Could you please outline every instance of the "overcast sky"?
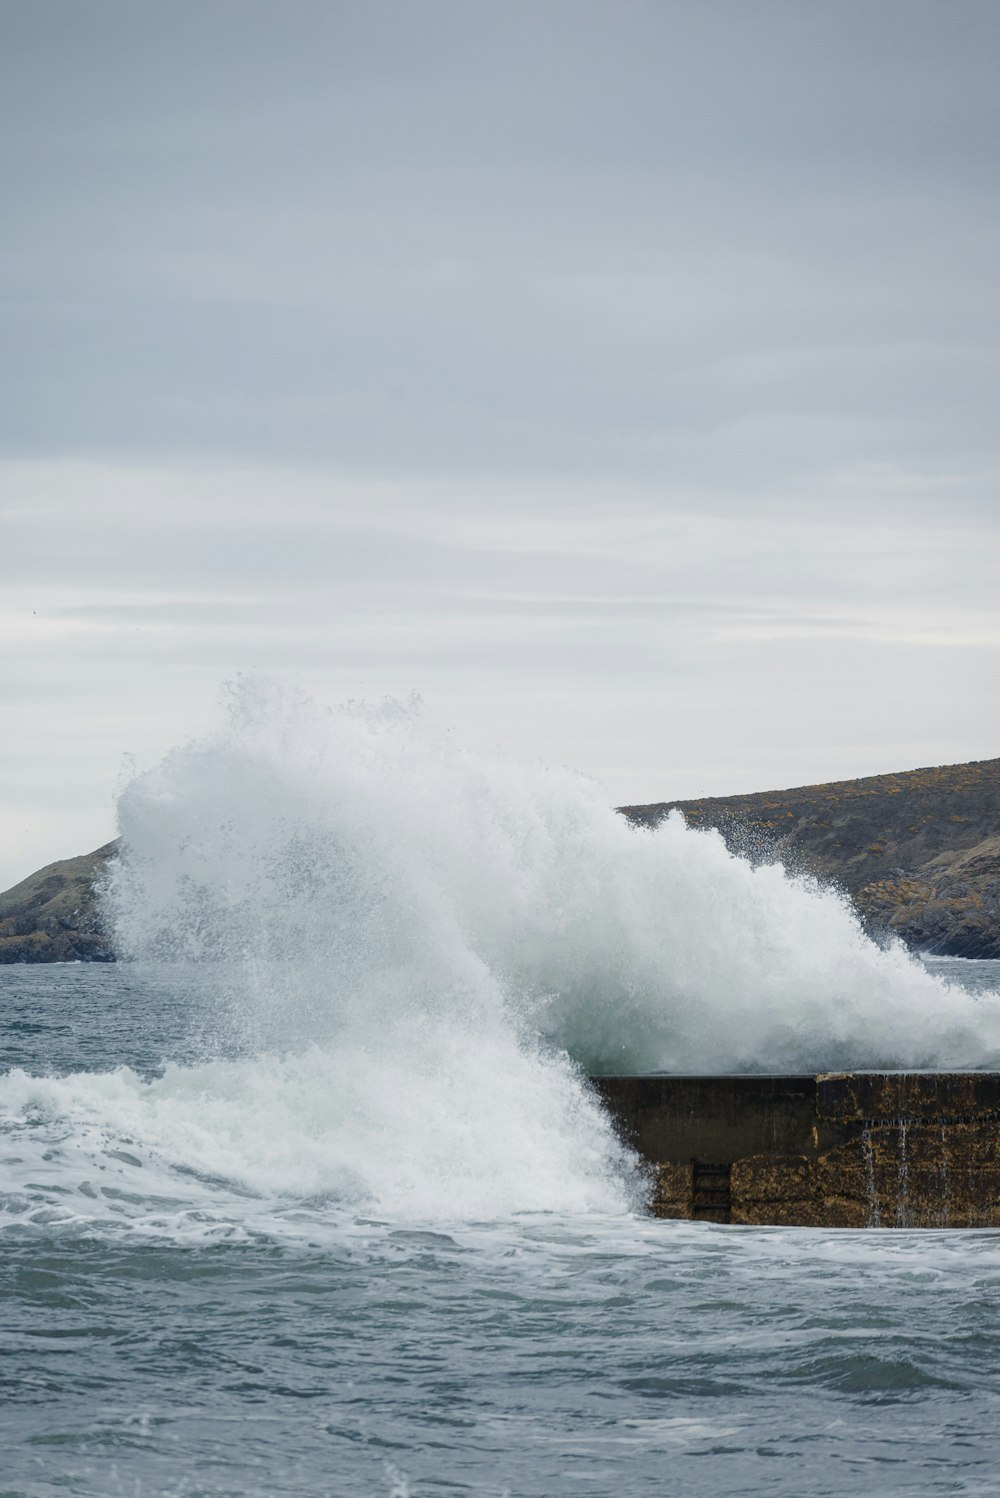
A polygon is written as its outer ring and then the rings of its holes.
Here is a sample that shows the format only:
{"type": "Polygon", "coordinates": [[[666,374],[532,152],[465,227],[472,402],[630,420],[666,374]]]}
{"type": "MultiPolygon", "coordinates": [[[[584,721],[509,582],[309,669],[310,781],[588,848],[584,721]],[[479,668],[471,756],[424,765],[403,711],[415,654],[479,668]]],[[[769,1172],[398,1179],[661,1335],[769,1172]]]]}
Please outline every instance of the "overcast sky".
{"type": "Polygon", "coordinates": [[[997,268],[1000,264],[1000,7],[995,0],[659,0],[404,0],[195,0],[3,0],[0,4],[0,317],[0,889],[46,861],[86,850],[114,834],[113,795],[123,776],[214,721],[219,685],[238,671],[265,670],[328,699],[421,692],[429,717],[472,743],[573,764],[604,781],[611,803],[782,786],[1000,754],[1000,461],[997,268]]]}

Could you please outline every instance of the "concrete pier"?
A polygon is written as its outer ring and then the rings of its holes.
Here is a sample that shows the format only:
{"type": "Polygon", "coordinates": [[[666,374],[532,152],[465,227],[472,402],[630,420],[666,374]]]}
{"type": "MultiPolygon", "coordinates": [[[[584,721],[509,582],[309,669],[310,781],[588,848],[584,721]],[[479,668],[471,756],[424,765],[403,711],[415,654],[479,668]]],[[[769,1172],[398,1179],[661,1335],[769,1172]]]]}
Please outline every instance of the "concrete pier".
{"type": "Polygon", "coordinates": [[[596,1077],[592,1080],[625,1138],[653,1167],[657,1183],[651,1209],[660,1217],[731,1223],[842,1227],[1000,1227],[1000,1073],[858,1072],[777,1076],[660,1076],[596,1077]]]}

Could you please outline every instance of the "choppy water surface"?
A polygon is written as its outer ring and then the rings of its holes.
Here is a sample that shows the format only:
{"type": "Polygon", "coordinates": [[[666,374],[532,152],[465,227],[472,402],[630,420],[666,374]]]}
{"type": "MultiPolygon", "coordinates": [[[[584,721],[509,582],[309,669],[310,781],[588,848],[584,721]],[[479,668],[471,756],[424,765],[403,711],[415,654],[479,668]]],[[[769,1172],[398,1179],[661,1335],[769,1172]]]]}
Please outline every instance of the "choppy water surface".
{"type": "MultiPolygon", "coordinates": [[[[498,1220],[394,1220],[328,1195],[261,1190],[184,1165],[122,1126],[103,1080],[104,1116],[79,1088],[81,1062],[98,1078],[119,1061],[151,1074],[154,1060],[190,1061],[203,1044],[193,989],[124,967],[0,968],[6,1064],[70,1079],[59,1106],[42,1083],[3,1078],[0,1409],[4,1495],[167,1495],[676,1494],[995,1494],[1000,1451],[1000,1235],[983,1232],[820,1232],[657,1223],[625,1210],[509,1214],[498,1220]]],[[[992,969],[976,963],[973,981],[988,983],[992,969]]]]}
{"type": "Polygon", "coordinates": [[[234,1495],[654,1494],[994,1494],[1000,1465],[1000,1239],[995,1233],[763,1230],[654,1222],[643,1214],[644,1177],[585,1084],[586,1070],[806,1070],[848,1065],[995,1065],[1000,1045],[1000,997],[993,964],[926,963],[871,945],[837,895],[731,857],[717,837],[672,824],[635,833],[573,774],[465,754],[398,708],[325,713],[249,684],[236,693],[229,727],[209,741],[183,747],[126,791],[119,808],[125,851],[107,896],[126,961],[115,967],[0,967],[0,1498],[234,1495]]]}

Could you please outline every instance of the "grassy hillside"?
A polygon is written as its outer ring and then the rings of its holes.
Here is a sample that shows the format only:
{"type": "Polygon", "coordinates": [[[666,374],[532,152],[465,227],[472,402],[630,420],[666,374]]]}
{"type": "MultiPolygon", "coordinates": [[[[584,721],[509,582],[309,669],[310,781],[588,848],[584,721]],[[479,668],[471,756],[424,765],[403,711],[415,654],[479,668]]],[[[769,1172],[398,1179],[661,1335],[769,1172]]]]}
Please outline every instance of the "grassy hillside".
{"type": "Polygon", "coordinates": [[[1000,957],[1000,758],[769,792],[619,808],[634,823],[653,825],[676,807],[692,826],[718,828],[730,846],[755,858],[778,857],[795,869],[808,871],[845,887],[871,930],[896,932],[914,949],[971,957],[1000,957]]]}
{"type": "Polygon", "coordinates": [[[113,842],[91,853],[50,864],[0,895],[0,963],[88,960],[112,960],[113,955],[106,937],[101,932],[93,885],[118,845],[113,842]]]}

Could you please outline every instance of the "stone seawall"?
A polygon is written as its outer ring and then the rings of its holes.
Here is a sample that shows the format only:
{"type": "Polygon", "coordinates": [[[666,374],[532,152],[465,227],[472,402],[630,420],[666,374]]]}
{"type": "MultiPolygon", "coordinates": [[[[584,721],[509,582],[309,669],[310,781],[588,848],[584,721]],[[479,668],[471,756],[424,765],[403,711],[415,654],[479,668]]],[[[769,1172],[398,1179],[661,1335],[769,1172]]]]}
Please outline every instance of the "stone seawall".
{"type": "Polygon", "coordinates": [[[654,1167],[656,1183],[652,1209],[660,1217],[729,1223],[841,1227],[987,1227],[1000,1225],[1000,1073],[857,1073],[779,1076],[647,1077],[597,1077],[592,1080],[626,1139],[654,1167]]]}

